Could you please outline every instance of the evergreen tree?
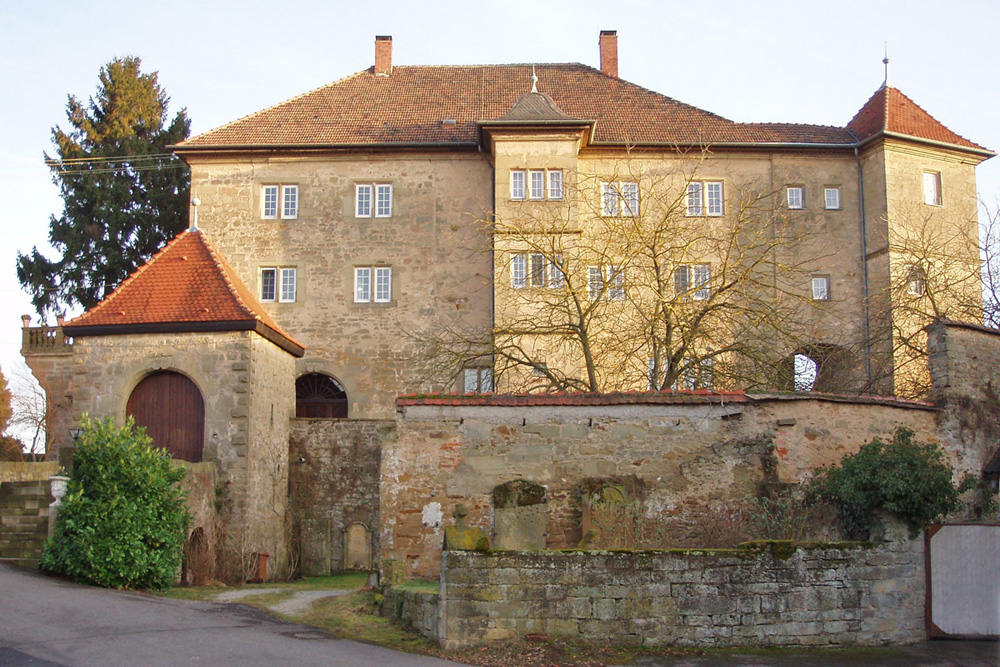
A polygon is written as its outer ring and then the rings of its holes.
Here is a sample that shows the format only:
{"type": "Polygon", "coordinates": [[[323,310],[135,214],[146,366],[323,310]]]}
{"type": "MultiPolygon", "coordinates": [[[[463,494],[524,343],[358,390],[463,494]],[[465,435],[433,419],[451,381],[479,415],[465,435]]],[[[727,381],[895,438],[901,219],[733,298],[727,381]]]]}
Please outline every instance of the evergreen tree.
{"type": "Polygon", "coordinates": [[[44,155],[65,203],[62,215],[50,220],[49,242],[62,257],[51,261],[35,247],[29,254],[18,254],[17,277],[31,297],[34,306],[41,316],[75,304],[90,308],[116,288],[124,279],[186,225],[190,176],[187,167],[177,158],[169,154],[167,147],[188,137],[191,123],[182,108],[166,126],[168,97],[157,81],[157,73],[141,73],[139,57],[114,59],[100,70],[98,93],[85,104],[70,94],[67,107],[70,132],[54,126],[52,134],[57,156],[44,155]]]}

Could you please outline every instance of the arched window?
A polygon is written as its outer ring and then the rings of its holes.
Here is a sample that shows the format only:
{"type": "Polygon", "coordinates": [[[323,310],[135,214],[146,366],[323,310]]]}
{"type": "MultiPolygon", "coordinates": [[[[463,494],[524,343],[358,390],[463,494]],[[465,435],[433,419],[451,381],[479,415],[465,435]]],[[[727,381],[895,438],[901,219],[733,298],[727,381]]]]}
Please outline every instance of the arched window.
{"type": "Polygon", "coordinates": [[[177,372],[162,371],[151,374],[140,381],[129,397],[126,408],[126,414],[135,418],[136,425],[145,427],[155,446],[168,450],[172,457],[191,462],[201,462],[204,442],[205,418],[205,407],[201,392],[192,380],[177,372]]]}
{"type": "Polygon", "coordinates": [[[299,377],[296,381],[296,418],[348,418],[348,400],[345,390],[333,377],[317,373],[311,373],[299,377]]]}
{"type": "Polygon", "coordinates": [[[795,391],[812,391],[815,385],[818,373],[818,365],[816,361],[807,355],[801,353],[794,355],[794,383],[793,387],[795,391]]]}

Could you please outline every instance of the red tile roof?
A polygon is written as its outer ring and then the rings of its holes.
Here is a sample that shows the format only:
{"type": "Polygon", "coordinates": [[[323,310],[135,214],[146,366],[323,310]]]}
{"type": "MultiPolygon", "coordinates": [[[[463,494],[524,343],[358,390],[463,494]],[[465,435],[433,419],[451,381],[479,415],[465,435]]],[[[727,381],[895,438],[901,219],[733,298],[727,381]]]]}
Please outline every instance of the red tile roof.
{"type": "Polygon", "coordinates": [[[128,278],[109,296],[80,316],[66,323],[62,328],[69,336],[100,335],[120,333],[255,330],[296,356],[302,356],[304,347],[279,327],[200,230],[187,230],[176,237],[128,278]]]}
{"type": "MultiPolygon", "coordinates": [[[[394,66],[389,76],[376,76],[371,68],[187,140],[176,147],[181,152],[205,148],[268,147],[312,147],[426,143],[448,145],[479,143],[479,122],[500,119],[529,89],[532,65],[489,65],[485,66],[394,66]]],[[[854,145],[854,135],[846,128],[811,125],[771,123],[763,124],[737,123],[580,64],[537,64],[538,90],[549,95],[558,109],[568,117],[595,121],[594,141],[616,144],[649,144],[790,143],[854,145]]]]}
{"type": "Polygon", "coordinates": [[[888,86],[883,86],[871,97],[848,124],[848,128],[857,133],[860,143],[884,133],[890,133],[947,144],[992,154],[989,150],[964,138],[947,128],[900,91],[888,86]]]}
{"type": "Polygon", "coordinates": [[[497,406],[504,407],[572,405],[577,406],[651,404],[663,404],[667,405],[690,404],[743,403],[749,402],[743,391],[722,391],[696,390],[692,391],[638,392],[590,393],[512,394],[453,394],[401,396],[397,398],[397,406],[437,405],[450,406],[497,406]]]}

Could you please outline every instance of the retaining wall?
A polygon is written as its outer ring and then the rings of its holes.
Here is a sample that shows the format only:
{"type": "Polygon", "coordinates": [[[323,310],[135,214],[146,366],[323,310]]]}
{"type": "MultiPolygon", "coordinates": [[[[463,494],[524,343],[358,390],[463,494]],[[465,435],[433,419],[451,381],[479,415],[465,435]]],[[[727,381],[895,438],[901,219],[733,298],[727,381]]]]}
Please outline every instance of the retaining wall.
{"type": "Polygon", "coordinates": [[[651,645],[708,646],[880,645],[913,643],[924,639],[924,566],[922,541],[904,538],[876,545],[763,543],[735,550],[685,550],[625,552],[445,552],[441,583],[440,642],[451,649],[532,634],[575,636],[594,641],[651,645]]]}

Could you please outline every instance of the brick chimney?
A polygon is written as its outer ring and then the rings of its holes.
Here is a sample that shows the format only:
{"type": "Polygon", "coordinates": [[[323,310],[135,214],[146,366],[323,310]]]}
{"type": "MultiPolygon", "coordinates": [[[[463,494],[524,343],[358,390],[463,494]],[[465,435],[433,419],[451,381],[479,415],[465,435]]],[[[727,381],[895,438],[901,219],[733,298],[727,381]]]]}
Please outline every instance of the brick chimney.
{"type": "Polygon", "coordinates": [[[374,71],[375,75],[383,76],[387,76],[391,73],[392,67],[392,36],[376,36],[375,41],[375,60],[374,71]]]}
{"type": "Polygon", "coordinates": [[[618,77],[618,66],[617,33],[613,30],[604,30],[600,32],[600,51],[601,71],[606,74],[614,77],[618,77]]]}

